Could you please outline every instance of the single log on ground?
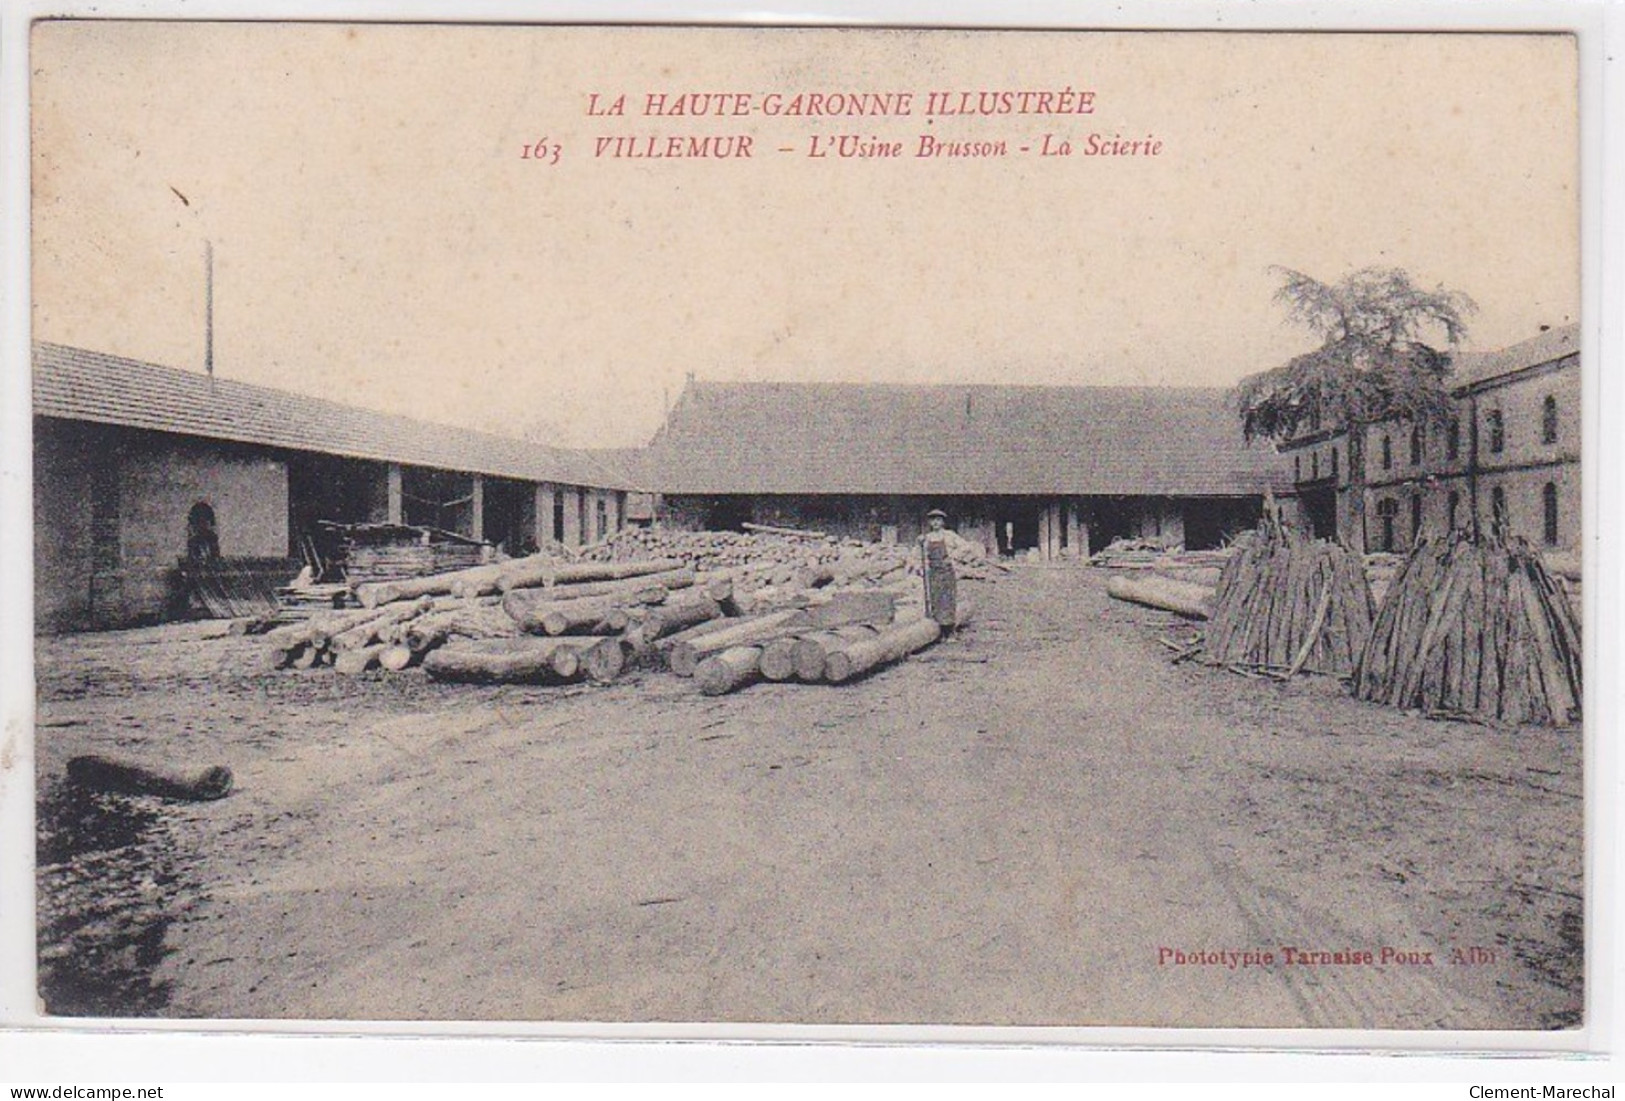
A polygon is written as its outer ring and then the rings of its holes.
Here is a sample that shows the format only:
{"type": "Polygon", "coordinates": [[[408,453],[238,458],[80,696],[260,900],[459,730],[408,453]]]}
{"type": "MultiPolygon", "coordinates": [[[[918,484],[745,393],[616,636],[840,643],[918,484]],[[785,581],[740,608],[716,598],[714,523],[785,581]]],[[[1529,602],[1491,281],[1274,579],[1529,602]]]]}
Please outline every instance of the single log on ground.
{"type": "Polygon", "coordinates": [[[1155,576],[1145,577],[1114,576],[1108,581],[1107,592],[1113,598],[1173,612],[1191,618],[1206,620],[1210,613],[1214,590],[1200,585],[1155,576]]]}
{"type": "Polygon", "coordinates": [[[797,637],[793,647],[792,660],[796,678],[804,682],[812,683],[824,680],[827,656],[831,650],[844,648],[850,644],[875,638],[880,632],[878,627],[863,625],[854,625],[797,637]]]}
{"type": "Polygon", "coordinates": [[[746,685],[759,678],[759,664],[763,648],[756,646],[736,646],[710,655],[698,663],[694,675],[702,693],[711,696],[728,693],[746,685]]]}
{"type": "Polygon", "coordinates": [[[193,801],[207,801],[222,798],[231,791],[234,781],[230,768],[215,766],[193,773],[178,773],[133,762],[96,755],[84,755],[71,758],[66,765],[67,780],[79,786],[98,790],[193,801]]]}
{"type": "Polygon", "coordinates": [[[562,640],[517,637],[513,638],[460,641],[445,645],[428,654],[423,661],[425,670],[434,680],[463,683],[560,683],[574,679],[580,669],[580,653],[575,643],[562,640]]]}
{"type": "Polygon", "coordinates": [[[935,620],[924,618],[912,623],[883,632],[871,640],[850,644],[845,649],[832,651],[827,654],[825,676],[830,683],[842,683],[875,668],[901,659],[934,643],[940,637],[941,627],[935,620]]]}
{"type": "Polygon", "coordinates": [[[701,659],[731,647],[759,645],[807,627],[806,613],[799,609],[792,609],[751,618],[718,630],[701,634],[674,644],[669,651],[668,666],[677,676],[693,676],[701,659]]]}

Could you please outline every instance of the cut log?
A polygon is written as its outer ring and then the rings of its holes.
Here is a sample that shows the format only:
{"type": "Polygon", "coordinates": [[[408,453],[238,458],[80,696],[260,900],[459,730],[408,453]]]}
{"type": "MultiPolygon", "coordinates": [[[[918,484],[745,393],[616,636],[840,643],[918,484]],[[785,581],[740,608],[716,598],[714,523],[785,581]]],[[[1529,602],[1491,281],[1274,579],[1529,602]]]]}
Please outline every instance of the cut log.
{"type": "Polygon", "coordinates": [[[665,605],[650,612],[639,629],[642,643],[650,643],[696,625],[721,618],[722,609],[716,600],[705,594],[670,601],[665,605]]]}
{"type": "Polygon", "coordinates": [[[499,592],[499,583],[506,571],[518,561],[528,561],[528,558],[506,562],[495,563],[458,572],[453,578],[448,591],[451,596],[466,599],[499,592]]]}
{"type": "Polygon", "coordinates": [[[434,680],[461,683],[559,683],[574,679],[580,669],[580,656],[575,644],[551,639],[517,637],[513,638],[460,641],[439,647],[424,658],[424,669],[434,680]]]}
{"type": "Polygon", "coordinates": [[[763,648],[756,646],[736,646],[713,654],[698,663],[694,676],[703,695],[713,696],[731,692],[752,682],[759,678],[759,664],[763,648]]]}
{"type": "Polygon", "coordinates": [[[498,585],[504,592],[535,587],[560,587],[584,583],[618,581],[688,569],[688,563],[675,557],[622,562],[586,562],[566,564],[540,562],[523,565],[519,562],[510,563],[498,585]]]}
{"type": "Polygon", "coordinates": [[[826,655],[825,678],[832,683],[842,683],[871,670],[898,660],[931,645],[940,637],[941,627],[935,620],[924,618],[912,623],[883,632],[871,640],[850,644],[844,649],[831,651],[826,655]]]}
{"type": "Polygon", "coordinates": [[[798,608],[751,618],[712,632],[706,632],[674,644],[669,651],[668,666],[678,676],[693,676],[700,661],[711,654],[733,647],[759,645],[807,627],[806,613],[798,608]]]}
{"type": "Polygon", "coordinates": [[[548,586],[509,583],[502,591],[508,594],[516,592],[530,592],[538,598],[556,601],[612,596],[639,599],[639,594],[651,594],[654,601],[664,601],[669,591],[686,589],[695,585],[697,576],[693,568],[683,568],[620,580],[563,584],[548,586]]]}
{"type": "Polygon", "coordinates": [[[137,795],[150,795],[188,801],[210,801],[224,798],[233,788],[233,777],[230,769],[223,766],[213,766],[194,773],[178,773],[133,762],[96,755],[71,757],[66,766],[67,779],[73,784],[90,789],[137,795]]]}
{"type": "Polygon", "coordinates": [[[406,644],[415,651],[422,652],[436,648],[454,636],[469,639],[510,638],[520,634],[519,626],[498,607],[477,605],[458,608],[443,612],[433,612],[410,621],[405,636],[406,644]]]}
{"type": "Polygon", "coordinates": [[[391,628],[397,624],[427,613],[435,607],[434,599],[428,597],[422,597],[409,603],[404,602],[388,606],[356,624],[329,636],[328,641],[329,648],[338,652],[366,647],[384,638],[391,628]]]}
{"type": "MultiPolygon", "coordinates": [[[[828,652],[858,642],[874,638],[879,634],[878,627],[856,625],[798,637],[793,647],[792,660],[796,678],[804,682],[813,683],[824,679],[828,652]]],[[[923,618],[923,609],[919,618],[923,618]]]]}
{"type": "Polygon", "coordinates": [[[626,665],[626,651],[622,639],[606,638],[585,649],[581,662],[589,679],[597,683],[606,684],[611,683],[619,677],[626,665]]]}
{"type": "Polygon", "coordinates": [[[388,644],[378,658],[380,667],[391,672],[399,672],[417,663],[424,652],[414,651],[407,645],[403,643],[388,644]]]}
{"type": "Polygon", "coordinates": [[[1191,618],[1206,620],[1210,613],[1214,591],[1204,586],[1154,576],[1146,577],[1114,576],[1108,580],[1107,591],[1112,598],[1173,612],[1191,618]]]}
{"type": "Polygon", "coordinates": [[[854,624],[867,624],[879,627],[891,623],[896,613],[897,594],[884,590],[852,590],[829,593],[827,601],[808,607],[809,625],[820,630],[854,624]]]}
{"type": "Polygon", "coordinates": [[[336,653],[333,664],[335,674],[349,676],[358,675],[378,666],[380,659],[389,648],[388,644],[376,644],[356,649],[348,649],[336,653]]]}
{"type": "Polygon", "coordinates": [[[789,680],[795,675],[794,650],[798,640],[793,637],[785,637],[768,643],[762,647],[759,665],[762,679],[772,682],[781,682],[789,680]]]}
{"type": "Polygon", "coordinates": [[[555,590],[513,590],[504,597],[503,609],[517,628],[527,633],[553,636],[571,633],[609,634],[623,630],[628,626],[629,620],[621,600],[615,597],[605,597],[558,601],[548,599],[547,595],[555,590]]]}

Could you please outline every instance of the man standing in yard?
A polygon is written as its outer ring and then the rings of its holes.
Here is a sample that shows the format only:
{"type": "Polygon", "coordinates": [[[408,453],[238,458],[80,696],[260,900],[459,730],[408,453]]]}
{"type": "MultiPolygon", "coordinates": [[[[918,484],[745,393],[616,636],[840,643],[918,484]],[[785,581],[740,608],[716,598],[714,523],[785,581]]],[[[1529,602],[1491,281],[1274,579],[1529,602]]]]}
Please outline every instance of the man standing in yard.
{"type": "Polygon", "coordinates": [[[921,537],[926,616],[939,624],[945,633],[952,631],[957,623],[957,581],[950,551],[950,544],[955,535],[946,528],[946,513],[939,509],[933,509],[927,513],[928,531],[921,537]]]}

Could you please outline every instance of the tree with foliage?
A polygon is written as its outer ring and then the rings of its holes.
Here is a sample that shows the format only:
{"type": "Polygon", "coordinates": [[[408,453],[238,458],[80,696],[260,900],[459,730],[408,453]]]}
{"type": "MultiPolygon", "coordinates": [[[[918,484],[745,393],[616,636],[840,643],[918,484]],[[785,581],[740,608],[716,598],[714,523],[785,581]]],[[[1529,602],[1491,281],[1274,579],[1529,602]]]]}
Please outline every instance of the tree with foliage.
{"type": "Polygon", "coordinates": [[[1444,422],[1452,408],[1448,385],[1452,347],[1466,335],[1465,320],[1477,307],[1467,295],[1446,289],[1422,290],[1403,269],[1365,268],[1331,285],[1291,269],[1275,268],[1283,282],[1275,297],[1293,321],[1315,332],[1322,344],[1281,366],[1241,380],[1236,393],[1244,434],[1248,441],[1261,437],[1281,442],[1327,427],[1347,430],[1349,479],[1359,551],[1365,546],[1365,428],[1387,420],[1403,420],[1419,426],[1444,422]],[[1445,350],[1428,342],[1444,336],[1445,350]]]}

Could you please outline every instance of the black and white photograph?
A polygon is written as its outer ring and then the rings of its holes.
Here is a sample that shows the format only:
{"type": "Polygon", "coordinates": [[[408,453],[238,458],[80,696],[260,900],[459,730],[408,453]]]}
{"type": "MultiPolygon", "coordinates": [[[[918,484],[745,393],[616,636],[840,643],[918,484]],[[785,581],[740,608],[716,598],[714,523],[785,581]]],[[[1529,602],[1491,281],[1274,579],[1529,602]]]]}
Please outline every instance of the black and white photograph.
{"type": "Polygon", "coordinates": [[[1580,1047],[1594,1021],[1587,828],[1597,812],[1585,666],[1593,619],[1596,318],[1582,310],[1581,48],[1574,33],[1228,31],[67,19],[36,20],[28,40],[35,988],[41,1020],[472,1023],[1017,1029],[1280,1030],[1498,1034],[1493,1047],[1580,1047]]]}

